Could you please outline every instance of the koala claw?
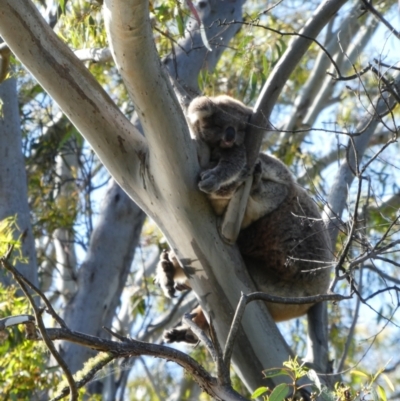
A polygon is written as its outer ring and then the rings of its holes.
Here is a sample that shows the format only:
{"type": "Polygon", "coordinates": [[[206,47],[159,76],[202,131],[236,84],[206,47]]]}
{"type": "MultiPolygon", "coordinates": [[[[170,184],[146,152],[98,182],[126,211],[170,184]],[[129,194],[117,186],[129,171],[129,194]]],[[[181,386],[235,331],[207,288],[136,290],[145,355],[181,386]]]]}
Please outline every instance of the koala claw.
{"type": "Polygon", "coordinates": [[[253,187],[256,188],[260,184],[262,176],[262,168],[261,161],[259,160],[255,163],[253,171],[253,187]]]}
{"type": "Polygon", "coordinates": [[[199,184],[199,189],[204,192],[207,193],[212,193],[217,192],[220,186],[215,184],[214,182],[201,181],[199,184]]]}
{"type": "Polygon", "coordinates": [[[199,183],[199,189],[204,192],[209,193],[217,192],[220,187],[220,183],[217,182],[217,179],[215,175],[212,171],[208,170],[202,173],[201,174],[201,179],[199,183]]]}
{"type": "Polygon", "coordinates": [[[196,344],[199,342],[198,338],[194,335],[190,328],[181,326],[181,327],[170,329],[172,330],[164,331],[163,338],[166,343],[181,342],[185,342],[191,344],[196,344]]]}
{"type": "Polygon", "coordinates": [[[176,283],[175,285],[175,289],[181,292],[181,291],[190,290],[191,288],[190,286],[186,284],[176,283]]]}

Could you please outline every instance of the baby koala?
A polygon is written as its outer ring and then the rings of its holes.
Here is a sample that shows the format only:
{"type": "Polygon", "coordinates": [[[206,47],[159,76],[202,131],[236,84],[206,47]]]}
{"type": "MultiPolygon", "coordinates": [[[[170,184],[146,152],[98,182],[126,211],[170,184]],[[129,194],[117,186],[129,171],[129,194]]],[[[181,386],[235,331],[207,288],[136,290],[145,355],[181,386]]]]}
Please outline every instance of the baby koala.
{"type": "MultiPolygon", "coordinates": [[[[253,181],[237,243],[244,261],[258,291],[281,297],[301,297],[325,294],[329,287],[332,256],[330,249],[330,240],[316,204],[308,195],[306,191],[297,184],[289,170],[280,160],[265,154],[260,154],[253,173],[253,181]]],[[[202,97],[194,99],[188,109],[188,119],[194,139],[209,151],[209,160],[200,161],[203,171],[200,176],[199,189],[206,192],[216,215],[223,216],[234,193],[249,174],[244,143],[246,126],[252,110],[238,101],[227,96],[220,96],[212,98],[202,97]]],[[[171,253],[170,258],[166,253],[158,265],[156,279],[167,296],[174,297],[175,291],[190,287],[189,283],[183,270],[175,256],[171,253]]],[[[281,304],[266,302],[267,307],[273,319],[277,322],[294,318],[306,313],[313,304],[281,304]]],[[[165,336],[168,342],[193,340],[193,334],[183,326],[167,332],[165,336]]],[[[207,322],[200,308],[193,314],[206,330],[207,322]]]]}

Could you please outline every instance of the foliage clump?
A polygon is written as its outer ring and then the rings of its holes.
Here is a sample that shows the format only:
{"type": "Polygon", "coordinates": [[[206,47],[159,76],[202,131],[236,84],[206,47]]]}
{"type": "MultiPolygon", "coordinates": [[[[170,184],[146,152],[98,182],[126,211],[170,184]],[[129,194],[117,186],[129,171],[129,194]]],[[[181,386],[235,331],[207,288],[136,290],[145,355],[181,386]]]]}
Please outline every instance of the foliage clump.
{"type": "MultiPolygon", "coordinates": [[[[7,329],[7,331],[0,332],[0,399],[6,401],[10,400],[15,401],[30,401],[34,399],[38,399],[42,393],[47,391],[58,383],[60,379],[58,372],[58,367],[49,366],[49,359],[47,354],[40,344],[26,339],[23,326],[19,325],[7,329]]],[[[10,287],[6,288],[0,284],[0,319],[7,317],[29,313],[29,306],[26,298],[19,296],[15,287],[10,287]]]]}

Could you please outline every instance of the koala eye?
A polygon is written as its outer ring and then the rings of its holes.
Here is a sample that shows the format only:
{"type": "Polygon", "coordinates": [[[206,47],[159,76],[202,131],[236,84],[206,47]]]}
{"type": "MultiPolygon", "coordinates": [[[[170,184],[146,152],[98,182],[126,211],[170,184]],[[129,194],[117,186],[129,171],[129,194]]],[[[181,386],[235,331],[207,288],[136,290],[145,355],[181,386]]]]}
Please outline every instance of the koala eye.
{"type": "Polygon", "coordinates": [[[224,141],[228,143],[232,142],[235,140],[236,134],[236,129],[230,126],[225,129],[224,141]]]}

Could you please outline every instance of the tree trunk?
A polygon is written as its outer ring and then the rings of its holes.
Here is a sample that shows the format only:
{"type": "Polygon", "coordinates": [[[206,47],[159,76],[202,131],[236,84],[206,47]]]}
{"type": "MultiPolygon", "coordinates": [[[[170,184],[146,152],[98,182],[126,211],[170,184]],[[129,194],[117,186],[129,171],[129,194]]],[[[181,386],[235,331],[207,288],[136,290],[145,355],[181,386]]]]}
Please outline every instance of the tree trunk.
{"type": "MultiPolygon", "coordinates": [[[[37,264],[33,234],[30,219],[30,211],[28,203],[27,180],[25,168],[24,156],[22,153],[22,141],[20,125],[20,119],[16,83],[16,79],[8,79],[0,85],[0,99],[2,106],[0,121],[0,220],[10,216],[17,216],[16,220],[18,227],[15,232],[15,238],[21,237],[21,256],[25,258],[25,262],[17,261],[16,266],[20,273],[21,273],[32,282],[37,285],[38,280],[37,271],[37,264]]],[[[3,270],[0,274],[0,280],[9,285],[9,277],[3,277],[3,270]]]]}
{"type": "MultiPolygon", "coordinates": [[[[140,209],[122,190],[113,180],[107,192],[97,224],[92,234],[88,251],[84,262],[78,272],[78,292],[67,306],[65,314],[65,321],[71,329],[102,337],[108,337],[102,327],[111,327],[113,318],[133,260],[135,249],[138,244],[145,215],[140,209]]],[[[64,357],[73,373],[83,367],[83,363],[94,353],[88,349],[68,342],[63,345],[64,357]]]]}

